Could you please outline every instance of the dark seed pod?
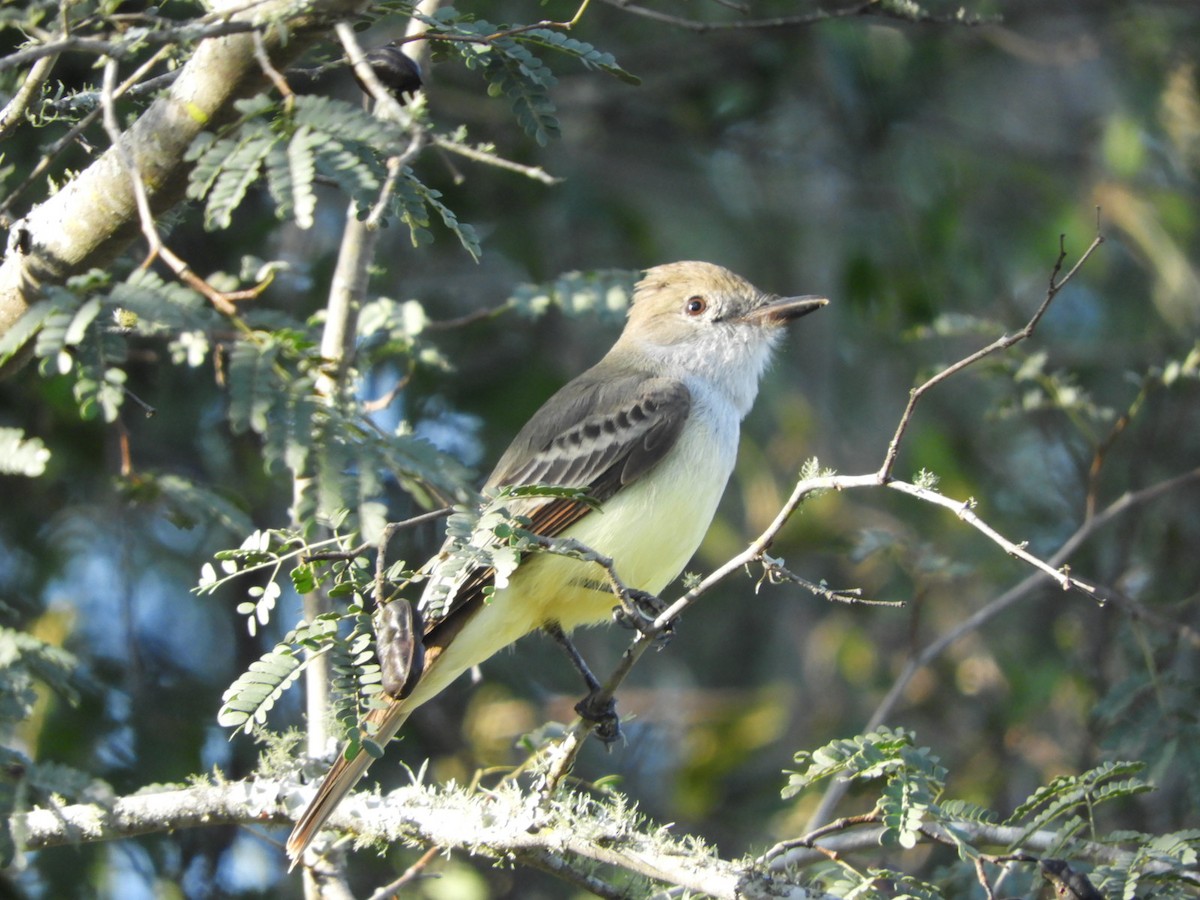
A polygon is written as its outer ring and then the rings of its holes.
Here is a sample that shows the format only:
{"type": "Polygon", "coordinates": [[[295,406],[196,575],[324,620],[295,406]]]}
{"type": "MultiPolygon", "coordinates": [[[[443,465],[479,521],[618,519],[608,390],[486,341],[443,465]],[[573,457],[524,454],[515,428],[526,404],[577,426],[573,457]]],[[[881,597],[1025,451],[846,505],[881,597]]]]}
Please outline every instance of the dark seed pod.
{"type": "Polygon", "coordinates": [[[381,667],[382,685],[386,694],[394,699],[402,699],[412,690],[424,669],[424,647],[421,640],[422,628],[421,616],[407,599],[397,598],[377,611],[375,620],[376,634],[376,653],[381,667]]]}

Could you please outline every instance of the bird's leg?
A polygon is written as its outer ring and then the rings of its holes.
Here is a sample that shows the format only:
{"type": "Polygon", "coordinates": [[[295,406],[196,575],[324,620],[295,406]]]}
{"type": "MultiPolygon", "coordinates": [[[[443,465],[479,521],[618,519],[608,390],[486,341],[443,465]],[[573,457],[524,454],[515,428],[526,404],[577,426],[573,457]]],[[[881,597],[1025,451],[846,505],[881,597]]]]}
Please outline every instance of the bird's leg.
{"type": "Polygon", "coordinates": [[[660,648],[666,645],[675,632],[675,621],[670,622],[660,630],[655,630],[651,627],[656,619],[667,607],[666,602],[656,595],[649,592],[627,587],[624,592],[623,603],[613,609],[613,620],[622,627],[635,629],[654,638],[660,648]]]}
{"type": "Polygon", "coordinates": [[[616,712],[615,701],[611,696],[604,696],[603,687],[591,671],[583,657],[558,623],[554,622],[544,626],[543,630],[561,647],[584,680],[589,693],[575,705],[574,709],[583,719],[595,723],[595,735],[607,746],[618,740],[621,736],[619,718],[616,712]]]}

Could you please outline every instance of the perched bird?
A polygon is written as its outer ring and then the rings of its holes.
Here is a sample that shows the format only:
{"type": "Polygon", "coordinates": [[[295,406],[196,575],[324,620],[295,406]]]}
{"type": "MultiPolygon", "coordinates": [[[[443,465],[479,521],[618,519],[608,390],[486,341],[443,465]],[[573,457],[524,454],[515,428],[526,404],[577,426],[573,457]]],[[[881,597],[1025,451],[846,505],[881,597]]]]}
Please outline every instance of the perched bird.
{"type": "MultiPolygon", "coordinates": [[[[528,519],[527,529],[535,534],[572,539],[612,559],[623,585],[656,595],[678,576],[706,534],[735,462],[741,422],[753,404],[763,372],[785,324],[827,304],[815,296],[779,297],[765,293],[723,267],[703,262],[680,262],[650,268],[635,289],[625,328],[614,346],[599,362],[553,395],[518,433],[484,486],[486,502],[528,519]],[[537,483],[583,489],[587,498],[532,496],[495,498],[503,487],[537,483]]],[[[389,603],[378,638],[388,704],[368,714],[375,744],[386,744],[414,709],[438,694],[459,675],[535,629],[562,632],[608,620],[616,601],[605,575],[595,563],[549,553],[528,553],[505,579],[486,566],[463,566],[450,541],[430,563],[422,599],[414,611],[408,603],[389,603]]],[[[320,827],[369,766],[373,756],[361,748],[349,758],[340,754],[290,835],[286,849],[294,863],[310,844],[320,827]]],[[[470,542],[486,546],[497,539],[481,526],[470,542]]]]}
{"type": "MultiPolygon", "coordinates": [[[[372,50],[366,54],[365,60],[385,89],[403,106],[423,85],[422,71],[418,62],[404,53],[399,45],[393,42],[372,50]]],[[[368,85],[352,70],[355,80],[364,93],[370,97],[371,91],[368,85]]]]}

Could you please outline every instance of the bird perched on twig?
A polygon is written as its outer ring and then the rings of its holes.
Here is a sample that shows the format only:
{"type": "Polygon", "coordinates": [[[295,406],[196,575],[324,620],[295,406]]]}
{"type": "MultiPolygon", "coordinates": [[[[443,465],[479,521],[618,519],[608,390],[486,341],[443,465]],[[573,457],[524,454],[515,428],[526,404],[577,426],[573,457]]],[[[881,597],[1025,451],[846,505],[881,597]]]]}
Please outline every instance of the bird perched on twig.
{"type": "MultiPolygon", "coordinates": [[[[534,535],[572,540],[611,559],[621,584],[654,596],[674,580],[694,553],[708,529],[735,463],[741,422],[753,404],[762,375],[785,324],[827,304],[815,296],[779,297],[763,292],[725,268],[704,262],[680,262],[651,268],[636,286],[625,329],[602,360],[554,394],[520,431],[485,484],[484,495],[525,522],[534,535]],[[581,494],[496,496],[505,487],[538,484],[580,489],[581,494]]],[[[534,630],[546,629],[558,635],[609,619],[615,603],[612,582],[596,563],[556,553],[527,553],[512,572],[499,578],[494,568],[464,566],[450,543],[426,568],[427,578],[421,602],[393,601],[382,612],[378,643],[388,701],[366,717],[369,738],[381,746],[393,737],[413,710],[439,693],[459,675],[534,630]]],[[[365,749],[339,756],[293,829],[286,848],[294,864],[373,759],[365,749]]],[[[495,533],[480,526],[468,542],[485,548],[497,541],[495,533]]]]}

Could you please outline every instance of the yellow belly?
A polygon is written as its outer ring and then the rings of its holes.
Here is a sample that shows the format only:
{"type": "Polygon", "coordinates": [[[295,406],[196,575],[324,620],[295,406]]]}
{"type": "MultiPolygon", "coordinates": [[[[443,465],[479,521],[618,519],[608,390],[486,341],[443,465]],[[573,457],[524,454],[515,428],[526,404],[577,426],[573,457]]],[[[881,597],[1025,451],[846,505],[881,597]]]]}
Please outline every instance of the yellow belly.
{"type": "MultiPolygon", "coordinates": [[[[687,429],[671,455],[643,479],[617,493],[598,510],[589,513],[563,534],[614,560],[616,572],[626,586],[658,594],[677,577],[697,549],[709,527],[731,471],[736,453],[737,435],[698,426],[687,429]]],[[[497,589],[490,600],[464,627],[421,682],[409,701],[415,707],[438,693],[460,673],[486,659],[524,635],[556,621],[566,630],[607,621],[618,601],[611,591],[603,588],[606,576],[598,565],[547,553],[536,553],[521,563],[505,587],[497,589]]]]}

